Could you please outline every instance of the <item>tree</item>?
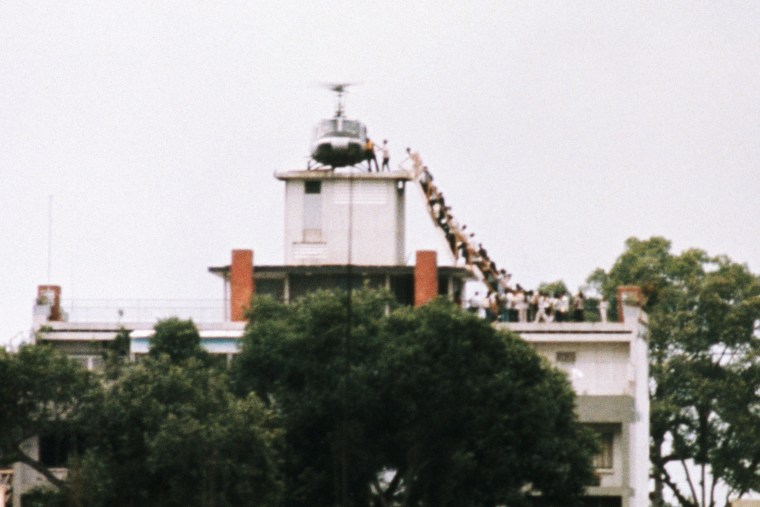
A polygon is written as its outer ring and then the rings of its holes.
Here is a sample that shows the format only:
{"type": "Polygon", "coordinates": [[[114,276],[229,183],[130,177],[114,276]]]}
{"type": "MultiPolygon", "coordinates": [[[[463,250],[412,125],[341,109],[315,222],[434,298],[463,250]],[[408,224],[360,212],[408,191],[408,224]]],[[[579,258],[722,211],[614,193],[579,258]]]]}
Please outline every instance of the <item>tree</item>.
{"type": "Polygon", "coordinates": [[[760,319],[760,278],[750,272],[746,266],[734,263],[726,256],[713,257],[701,250],[691,249],[677,255],[671,254],[671,243],[660,236],[645,240],[630,238],[626,243],[626,250],[617,260],[609,272],[599,269],[588,278],[614,304],[616,286],[635,284],[642,288],[645,309],[649,316],[650,336],[651,458],[656,505],[665,505],[664,492],[666,487],[683,507],[716,506],[716,492],[721,484],[730,495],[741,496],[753,490],[760,491],[760,408],[757,395],[760,391],[758,323],[760,319]],[[676,469],[686,477],[684,484],[676,480],[676,469]]]}
{"type": "Polygon", "coordinates": [[[102,355],[104,362],[104,376],[108,379],[115,379],[129,362],[130,344],[130,331],[121,327],[113,340],[103,342],[102,347],[102,355]]]}
{"type": "Polygon", "coordinates": [[[395,487],[386,488],[387,498],[398,497],[401,505],[523,505],[528,491],[532,494],[539,492],[548,504],[571,506],[594,479],[590,458],[595,448],[593,437],[578,423],[573,414],[575,395],[562,374],[546,366],[532,348],[516,336],[496,331],[484,321],[456,309],[447,302],[440,300],[418,309],[402,309],[391,315],[383,329],[384,343],[388,343],[375,387],[382,393],[386,404],[392,444],[386,467],[400,477],[395,487]]]}
{"type": "Polygon", "coordinates": [[[383,465],[379,451],[383,433],[379,416],[383,410],[363,379],[375,372],[382,346],[379,330],[386,309],[394,304],[387,294],[365,290],[353,292],[350,342],[348,336],[345,292],[316,291],[288,306],[267,297],[256,297],[241,352],[234,360],[232,373],[238,395],[254,391],[275,409],[284,428],[283,466],[285,485],[284,506],[314,505],[335,505],[341,497],[341,466],[350,461],[348,492],[355,501],[366,505],[369,493],[368,486],[383,465]]]}
{"type": "Polygon", "coordinates": [[[46,345],[25,345],[15,354],[10,354],[0,349],[0,457],[0,464],[7,465],[16,462],[24,463],[40,473],[55,487],[65,489],[66,483],[55,476],[41,460],[30,453],[24,444],[32,438],[42,435],[73,435],[77,432],[73,416],[77,413],[86,399],[99,385],[94,376],[63,354],[46,345]]]}
{"type": "Polygon", "coordinates": [[[156,325],[156,336],[149,357],[123,368],[99,395],[91,398],[79,421],[88,436],[86,453],[69,474],[79,486],[75,500],[91,506],[133,506],[142,505],[169,506],[191,506],[276,505],[280,489],[277,458],[275,448],[279,433],[272,420],[271,414],[254,394],[240,398],[231,395],[227,374],[222,370],[210,367],[195,347],[192,323],[172,319],[156,325]]]}
{"type": "Polygon", "coordinates": [[[394,308],[387,294],[366,289],[352,293],[349,322],[347,294],[340,292],[317,291],[288,306],[260,296],[255,300],[241,353],[232,365],[238,392],[254,390],[276,410],[285,429],[285,505],[335,505],[341,497],[342,467],[348,461],[347,487],[351,505],[393,506],[446,505],[522,505],[529,494],[539,492],[548,500],[569,506],[593,479],[591,457],[595,448],[593,436],[578,423],[573,413],[574,395],[563,375],[547,367],[526,344],[441,300],[417,309],[394,308]]]}
{"type": "Polygon", "coordinates": [[[558,280],[553,282],[543,282],[539,285],[538,290],[540,292],[551,295],[559,295],[564,293],[569,294],[567,287],[563,280],[558,280]]]}
{"type": "Polygon", "coordinates": [[[173,363],[179,363],[194,357],[204,362],[209,361],[209,354],[202,348],[199,331],[193,322],[189,320],[182,320],[175,317],[159,321],[154,328],[154,335],[151,340],[149,352],[150,356],[156,358],[165,353],[173,363]]]}

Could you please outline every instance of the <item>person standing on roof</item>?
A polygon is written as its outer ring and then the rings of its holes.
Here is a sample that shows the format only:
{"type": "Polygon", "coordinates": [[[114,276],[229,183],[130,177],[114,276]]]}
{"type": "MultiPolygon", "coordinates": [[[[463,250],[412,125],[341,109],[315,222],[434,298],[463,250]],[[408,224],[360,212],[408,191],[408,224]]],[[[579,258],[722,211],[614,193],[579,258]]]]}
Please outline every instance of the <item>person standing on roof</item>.
{"type": "Polygon", "coordinates": [[[411,160],[412,164],[411,170],[407,169],[412,173],[413,178],[417,178],[420,174],[423,168],[422,160],[418,152],[413,150],[409,147],[407,147],[406,150],[408,156],[402,163],[402,169],[404,163],[407,160],[411,160]]]}
{"type": "Polygon", "coordinates": [[[376,172],[379,172],[378,162],[375,153],[375,146],[373,141],[368,137],[367,138],[364,147],[365,158],[368,164],[368,172],[372,172],[372,162],[374,162],[376,172]]]}
{"type": "Polygon", "coordinates": [[[551,321],[547,311],[549,307],[549,299],[544,293],[538,292],[534,295],[535,304],[537,308],[534,321],[536,324],[542,320],[545,322],[549,322],[551,321]]]}
{"type": "Polygon", "coordinates": [[[565,291],[561,291],[558,299],[556,309],[555,316],[556,316],[555,320],[558,322],[563,322],[568,321],[570,306],[570,301],[568,296],[565,291]]]}
{"type": "Polygon", "coordinates": [[[390,172],[389,161],[390,157],[389,153],[388,142],[387,140],[383,140],[383,144],[381,148],[382,156],[382,170],[386,170],[390,172]]]}
{"type": "Polygon", "coordinates": [[[608,321],[608,313],[607,313],[609,305],[608,301],[606,299],[602,298],[599,302],[599,306],[600,322],[605,323],[608,321]]]}
{"type": "Polygon", "coordinates": [[[577,322],[584,322],[584,302],[585,298],[583,293],[580,289],[573,302],[574,316],[574,320],[577,322]]]}
{"type": "Polygon", "coordinates": [[[518,283],[516,287],[515,300],[515,307],[517,311],[517,322],[524,322],[528,321],[527,316],[528,305],[527,296],[523,288],[518,283]]]}

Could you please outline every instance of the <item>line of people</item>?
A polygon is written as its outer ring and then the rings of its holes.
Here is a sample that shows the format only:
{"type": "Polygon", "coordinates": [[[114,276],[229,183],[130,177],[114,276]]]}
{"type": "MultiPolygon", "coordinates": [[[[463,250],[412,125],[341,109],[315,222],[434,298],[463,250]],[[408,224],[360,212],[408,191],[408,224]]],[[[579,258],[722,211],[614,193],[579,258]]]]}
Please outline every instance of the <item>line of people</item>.
{"type": "MultiPolygon", "coordinates": [[[[468,303],[469,310],[480,314],[491,321],[514,322],[583,322],[585,318],[585,296],[581,290],[572,298],[564,291],[552,295],[543,291],[526,291],[518,283],[513,290],[509,284],[511,276],[506,270],[498,268],[481,243],[476,243],[474,233],[468,231],[466,225],[458,223],[451,212],[451,206],[447,205],[443,194],[433,182],[433,177],[417,152],[407,148],[407,158],[399,165],[404,170],[406,161],[411,161],[411,168],[406,168],[419,183],[425,195],[430,215],[444,233],[448,244],[455,259],[462,259],[468,267],[474,267],[479,271],[487,289],[487,295],[482,299],[477,291],[468,303]]],[[[601,322],[607,322],[607,302],[602,298],[599,309],[601,322]]]]}
{"type": "Polygon", "coordinates": [[[444,233],[450,249],[455,259],[462,259],[467,266],[474,267],[481,273],[483,281],[491,291],[502,294],[509,289],[509,281],[511,276],[505,269],[499,269],[494,261],[490,259],[486,250],[481,243],[476,243],[474,233],[468,230],[465,224],[460,225],[451,213],[451,206],[447,205],[443,194],[434,184],[432,175],[422,161],[418,153],[407,148],[407,160],[411,160],[412,164],[411,172],[413,176],[419,183],[426,197],[428,209],[433,219],[444,233]]]}
{"type": "MultiPolygon", "coordinates": [[[[477,290],[468,301],[468,310],[478,314],[490,321],[513,322],[583,322],[585,318],[584,308],[586,300],[581,290],[572,299],[565,291],[555,294],[551,294],[541,291],[526,291],[518,283],[514,290],[508,289],[501,293],[489,290],[485,297],[481,297],[477,290]]],[[[605,301],[605,308],[600,307],[600,315],[602,322],[606,322],[607,310],[605,301]]]]}

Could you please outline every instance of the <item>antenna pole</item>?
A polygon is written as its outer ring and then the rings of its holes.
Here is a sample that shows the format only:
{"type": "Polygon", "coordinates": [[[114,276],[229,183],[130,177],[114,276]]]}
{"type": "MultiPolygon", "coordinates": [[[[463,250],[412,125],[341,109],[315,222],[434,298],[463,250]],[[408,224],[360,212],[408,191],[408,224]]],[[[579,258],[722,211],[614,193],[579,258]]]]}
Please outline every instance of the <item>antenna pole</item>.
{"type": "Polygon", "coordinates": [[[49,286],[51,283],[51,277],[52,255],[52,207],[53,197],[51,193],[48,199],[48,252],[47,275],[47,282],[49,286]]]}
{"type": "Polygon", "coordinates": [[[351,393],[349,391],[350,374],[351,370],[352,338],[353,310],[352,304],[353,290],[352,243],[353,229],[353,173],[349,173],[348,225],[347,266],[347,294],[345,334],[343,344],[344,366],[341,399],[342,410],[341,433],[341,507],[349,507],[354,504],[348,488],[350,463],[349,452],[349,423],[350,413],[349,406],[351,393]]]}
{"type": "Polygon", "coordinates": [[[337,91],[337,102],[336,117],[342,117],[343,115],[344,110],[343,105],[343,92],[344,91],[341,90],[337,91]]]}

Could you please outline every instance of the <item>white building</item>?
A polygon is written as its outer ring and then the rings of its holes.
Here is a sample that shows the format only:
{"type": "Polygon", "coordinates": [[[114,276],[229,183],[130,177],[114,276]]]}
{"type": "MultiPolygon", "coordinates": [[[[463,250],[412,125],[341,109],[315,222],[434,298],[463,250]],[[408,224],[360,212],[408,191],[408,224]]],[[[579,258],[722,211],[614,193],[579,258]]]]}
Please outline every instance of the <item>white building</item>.
{"type": "MultiPolygon", "coordinates": [[[[466,267],[440,266],[434,251],[417,252],[414,265],[405,265],[405,204],[407,184],[418,184],[407,171],[377,173],[318,171],[288,171],[275,176],[285,182],[285,264],[276,266],[255,266],[252,250],[233,250],[230,265],[208,268],[223,280],[225,299],[220,302],[216,321],[196,321],[204,346],[212,353],[233,357],[244,330],[244,309],[254,294],[269,294],[287,301],[314,289],[368,285],[388,288],[401,303],[420,305],[438,295],[453,297],[473,275],[466,267]]],[[[630,306],[619,312],[626,317],[621,323],[528,323],[500,324],[518,333],[552,364],[567,372],[578,395],[578,416],[598,431],[605,450],[597,458],[599,485],[588,489],[588,507],[643,507],[647,506],[648,449],[648,411],[646,322],[638,307],[630,306]]],[[[112,340],[121,327],[130,331],[132,355],[146,353],[155,320],[132,317],[128,309],[119,313],[120,321],[79,320],[74,309],[68,317],[59,286],[40,286],[38,295],[46,296],[35,308],[34,328],[40,341],[54,344],[90,368],[98,368],[104,343],[112,340]]],[[[27,467],[18,464],[14,469],[14,505],[19,506],[21,493],[42,482],[43,478],[27,467]]],[[[38,442],[29,442],[31,455],[40,456],[38,442]]],[[[163,317],[186,314],[169,310],[163,317]]]]}
{"type": "MultiPolygon", "coordinates": [[[[595,430],[599,436],[603,451],[594,460],[599,483],[588,490],[588,505],[598,507],[648,507],[649,436],[648,353],[646,316],[636,304],[620,305],[619,314],[624,316],[623,322],[510,323],[496,325],[516,332],[550,363],[567,374],[577,395],[577,410],[580,421],[595,430]]],[[[635,287],[621,287],[618,296],[619,301],[640,301],[640,290],[635,287]]]]}

